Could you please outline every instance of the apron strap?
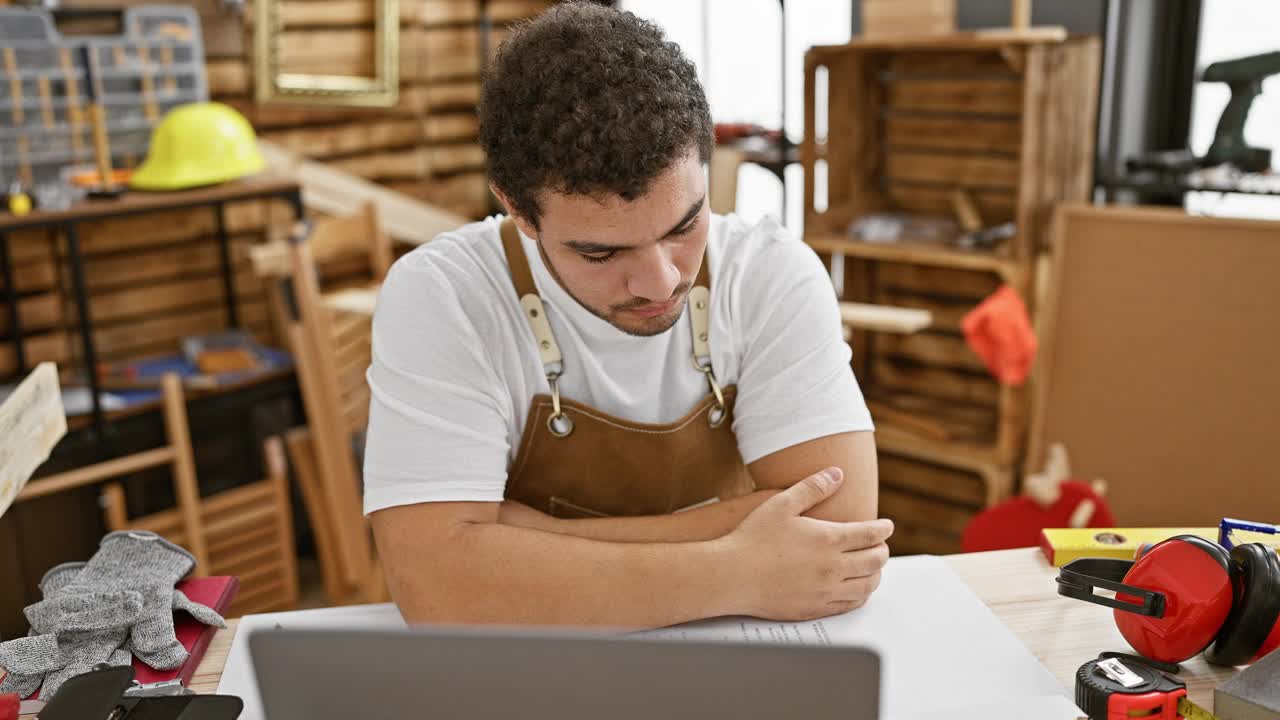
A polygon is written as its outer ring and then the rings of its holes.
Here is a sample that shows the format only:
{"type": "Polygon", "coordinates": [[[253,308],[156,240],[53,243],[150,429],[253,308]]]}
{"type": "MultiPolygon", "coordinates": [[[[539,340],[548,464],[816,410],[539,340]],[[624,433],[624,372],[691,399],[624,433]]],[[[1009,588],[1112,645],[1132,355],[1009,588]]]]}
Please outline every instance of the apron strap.
{"type": "Polygon", "coordinates": [[[549,324],[545,308],[536,288],[518,230],[511,218],[505,218],[500,225],[500,233],[512,278],[524,316],[534,335],[548,380],[557,380],[563,369],[563,359],[549,324]]]}
{"type": "Polygon", "coordinates": [[[710,411],[709,416],[712,427],[718,426],[726,415],[726,404],[722,389],[715,377],[711,360],[709,342],[710,292],[709,261],[708,254],[704,251],[697,277],[689,293],[688,302],[692,340],[692,357],[694,367],[705,375],[709,388],[716,400],[716,406],[710,411]]]}
{"type": "MultiPolygon", "coordinates": [[[[500,236],[523,314],[535,337],[546,376],[551,386],[554,404],[552,419],[563,418],[560,408],[558,380],[563,371],[563,358],[552,332],[543,303],[538,293],[518,229],[509,217],[500,223],[500,236]]],[[[710,293],[709,261],[705,251],[694,284],[689,293],[688,304],[692,337],[692,356],[694,367],[705,375],[710,389],[716,398],[717,404],[710,416],[715,427],[725,415],[725,401],[722,390],[714,375],[711,362],[709,339],[710,293]]],[[[553,433],[561,434],[553,427],[553,433]]]]}

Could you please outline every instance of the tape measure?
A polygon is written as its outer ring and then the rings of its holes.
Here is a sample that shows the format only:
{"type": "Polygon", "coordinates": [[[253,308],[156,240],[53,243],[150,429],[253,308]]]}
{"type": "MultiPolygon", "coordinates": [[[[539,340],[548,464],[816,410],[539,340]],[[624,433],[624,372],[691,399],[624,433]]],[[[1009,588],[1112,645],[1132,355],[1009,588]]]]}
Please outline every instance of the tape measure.
{"type": "Polygon", "coordinates": [[[1219,720],[1215,716],[1189,700],[1186,695],[1186,684],[1129,656],[1123,661],[1118,657],[1104,655],[1081,666],[1076,673],[1075,702],[1093,720],[1127,720],[1134,717],[1141,717],[1145,720],[1219,720]]]}

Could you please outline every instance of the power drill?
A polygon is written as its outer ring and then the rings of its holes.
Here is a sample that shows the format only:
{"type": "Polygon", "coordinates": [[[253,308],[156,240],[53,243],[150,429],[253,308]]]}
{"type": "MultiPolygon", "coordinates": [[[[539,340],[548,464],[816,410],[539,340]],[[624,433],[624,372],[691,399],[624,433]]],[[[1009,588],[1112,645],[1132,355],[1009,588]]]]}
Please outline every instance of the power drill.
{"type": "Polygon", "coordinates": [[[1213,142],[1200,164],[1208,166],[1230,163],[1245,172],[1264,172],[1271,167],[1271,149],[1248,147],[1243,134],[1245,124],[1252,102],[1261,92],[1262,79],[1280,72],[1280,51],[1276,51],[1237,59],[1212,63],[1204,70],[1202,81],[1227,83],[1231,91],[1231,98],[1218,122],[1213,142]]]}

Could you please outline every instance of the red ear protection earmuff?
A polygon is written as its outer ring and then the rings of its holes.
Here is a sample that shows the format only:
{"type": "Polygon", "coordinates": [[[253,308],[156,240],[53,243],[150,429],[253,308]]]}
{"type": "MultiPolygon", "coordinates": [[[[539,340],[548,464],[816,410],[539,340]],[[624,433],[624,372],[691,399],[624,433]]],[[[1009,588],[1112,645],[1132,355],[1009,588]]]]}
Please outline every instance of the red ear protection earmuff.
{"type": "Polygon", "coordinates": [[[1123,637],[1144,657],[1176,664],[1208,649],[1206,659],[1217,664],[1234,665],[1247,663],[1280,646],[1280,559],[1271,548],[1257,543],[1237,546],[1230,554],[1220,546],[1197,536],[1180,535],[1155,545],[1135,561],[1094,558],[1078,559],[1062,567],[1057,581],[1060,594],[1113,608],[1115,621],[1123,637]],[[1115,599],[1094,595],[1094,588],[1116,591],[1115,599]]]}
{"type": "Polygon", "coordinates": [[[1252,663],[1280,646],[1280,556],[1268,546],[1258,543],[1249,543],[1236,546],[1230,553],[1237,582],[1236,602],[1213,645],[1206,653],[1206,659],[1215,664],[1232,666],[1252,663]]]}

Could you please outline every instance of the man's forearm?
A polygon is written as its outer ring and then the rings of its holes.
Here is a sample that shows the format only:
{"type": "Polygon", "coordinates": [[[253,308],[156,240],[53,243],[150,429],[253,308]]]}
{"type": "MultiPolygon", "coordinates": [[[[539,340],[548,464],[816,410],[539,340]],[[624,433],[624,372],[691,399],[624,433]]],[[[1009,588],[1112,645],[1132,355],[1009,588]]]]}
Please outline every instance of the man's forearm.
{"type": "Polygon", "coordinates": [[[499,520],[504,523],[578,537],[613,542],[693,542],[715,539],[729,533],[753,510],[778,491],[756,491],[743,496],[668,515],[573,519],[555,518],[526,507],[519,508],[517,512],[502,512],[499,520]]]}
{"type": "MultiPolygon", "coordinates": [[[[449,548],[432,548],[419,565],[391,576],[391,591],[407,622],[488,623],[546,625],[568,624],[628,628],[650,628],[740,611],[723,590],[736,584],[722,576],[728,564],[723,562],[721,548],[712,542],[666,543],[612,543],[493,523],[464,523],[449,534],[449,548]]],[[[406,549],[384,547],[396,539],[384,535],[377,538],[382,555],[404,553],[406,549]]]]}

